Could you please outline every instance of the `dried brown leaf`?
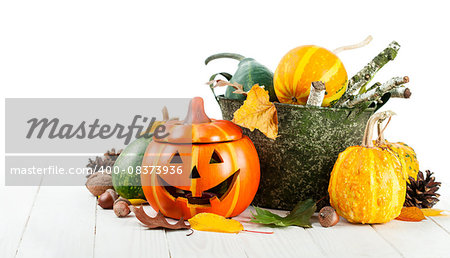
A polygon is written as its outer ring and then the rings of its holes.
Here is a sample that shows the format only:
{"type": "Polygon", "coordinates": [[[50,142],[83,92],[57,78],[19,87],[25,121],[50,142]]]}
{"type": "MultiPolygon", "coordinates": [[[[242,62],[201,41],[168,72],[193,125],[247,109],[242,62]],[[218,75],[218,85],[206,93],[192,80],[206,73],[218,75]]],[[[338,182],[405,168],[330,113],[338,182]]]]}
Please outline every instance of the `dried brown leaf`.
{"type": "Polygon", "coordinates": [[[218,79],[219,80],[213,80],[206,83],[206,84],[211,85],[211,88],[223,87],[228,86],[235,88],[235,91],[232,93],[247,95],[247,92],[245,92],[242,85],[236,82],[232,83],[227,81],[218,79]]]}
{"type": "Polygon", "coordinates": [[[184,219],[182,218],[176,223],[175,224],[171,224],[169,223],[161,212],[157,212],[159,213],[154,217],[151,217],[146,214],[142,206],[139,207],[133,206],[132,210],[135,214],[137,219],[142,223],[149,228],[153,229],[156,228],[163,228],[176,230],[177,229],[190,229],[191,227],[185,223],[184,219]]]}

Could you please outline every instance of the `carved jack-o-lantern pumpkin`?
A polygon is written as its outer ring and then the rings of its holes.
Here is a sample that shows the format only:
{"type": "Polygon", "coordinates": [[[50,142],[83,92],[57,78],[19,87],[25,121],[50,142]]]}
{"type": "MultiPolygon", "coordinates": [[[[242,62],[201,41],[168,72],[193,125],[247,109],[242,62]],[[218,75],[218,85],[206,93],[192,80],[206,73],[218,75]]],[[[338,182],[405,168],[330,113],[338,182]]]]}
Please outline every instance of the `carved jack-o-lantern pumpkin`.
{"type": "Polygon", "coordinates": [[[241,128],[229,121],[209,119],[204,112],[203,100],[198,97],[192,100],[187,117],[184,121],[171,121],[165,124],[168,137],[154,140],[147,148],[142,165],[141,181],[146,198],[153,208],[160,211],[166,216],[174,218],[190,218],[198,213],[207,212],[218,214],[227,217],[232,217],[238,215],[250,205],[256,193],[260,178],[260,168],[258,156],[255,147],[249,138],[242,134],[241,128]]]}

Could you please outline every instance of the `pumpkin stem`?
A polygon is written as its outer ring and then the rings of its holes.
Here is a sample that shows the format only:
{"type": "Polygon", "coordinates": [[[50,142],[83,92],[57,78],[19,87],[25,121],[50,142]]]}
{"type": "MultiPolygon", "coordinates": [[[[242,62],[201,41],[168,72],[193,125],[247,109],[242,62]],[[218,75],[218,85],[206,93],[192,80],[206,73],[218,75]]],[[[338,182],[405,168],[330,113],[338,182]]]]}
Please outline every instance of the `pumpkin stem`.
{"type": "Polygon", "coordinates": [[[376,123],[378,123],[378,121],[383,121],[388,118],[396,114],[392,111],[388,110],[389,111],[380,112],[373,114],[369,119],[366,125],[364,136],[363,135],[362,147],[371,148],[374,146],[372,140],[373,136],[373,132],[375,124],[376,123]]]}
{"type": "Polygon", "coordinates": [[[207,123],[211,122],[210,118],[207,116],[204,110],[204,103],[202,98],[200,97],[194,97],[191,101],[190,103],[188,112],[186,117],[184,121],[182,122],[185,124],[190,124],[207,123]]]}
{"type": "Polygon", "coordinates": [[[221,58],[229,58],[234,59],[240,61],[241,61],[246,58],[245,57],[239,54],[233,53],[220,53],[209,56],[205,61],[205,65],[207,65],[210,61],[221,58]]]}
{"type": "Polygon", "coordinates": [[[164,106],[162,110],[163,120],[164,121],[168,121],[169,119],[169,115],[168,110],[166,106],[164,106]]]}
{"type": "Polygon", "coordinates": [[[161,120],[165,122],[169,121],[178,120],[180,119],[177,117],[170,118],[168,110],[166,106],[164,106],[162,110],[162,111],[163,120],[161,120]]]}
{"type": "Polygon", "coordinates": [[[337,54],[343,51],[355,49],[363,47],[367,45],[372,41],[373,38],[370,34],[368,37],[361,42],[360,42],[356,44],[344,46],[338,48],[332,51],[335,54],[337,54]]]}

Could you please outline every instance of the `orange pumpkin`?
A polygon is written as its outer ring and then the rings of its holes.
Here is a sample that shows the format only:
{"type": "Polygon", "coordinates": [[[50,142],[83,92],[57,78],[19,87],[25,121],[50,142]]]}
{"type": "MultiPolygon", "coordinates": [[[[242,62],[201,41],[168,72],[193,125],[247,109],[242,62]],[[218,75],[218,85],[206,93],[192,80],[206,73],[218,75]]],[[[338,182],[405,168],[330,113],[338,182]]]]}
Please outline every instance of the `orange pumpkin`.
{"type": "Polygon", "coordinates": [[[330,203],[339,215],[354,223],[384,223],[394,219],[400,214],[405,198],[406,192],[405,169],[395,154],[390,150],[381,146],[374,145],[371,139],[374,125],[376,121],[390,115],[389,111],[375,114],[369,120],[366,129],[362,146],[353,146],[340,153],[332,171],[328,190],[330,198],[330,203]]]}
{"type": "Polygon", "coordinates": [[[323,101],[322,106],[330,106],[330,103],[337,100],[343,95],[346,90],[348,81],[347,73],[342,62],[335,54],[324,48],[312,45],[306,45],[290,50],[281,60],[274,74],[274,88],[279,101],[284,103],[305,105],[307,101],[310,91],[311,83],[315,81],[321,81],[325,83],[326,89],[326,94],[323,101]]]}
{"type": "Polygon", "coordinates": [[[155,139],[149,145],[144,156],[142,167],[160,166],[161,173],[141,173],[142,187],[147,200],[154,209],[162,212],[165,216],[177,219],[181,217],[187,219],[199,213],[204,212],[214,213],[226,217],[236,216],[246,209],[252,201],[259,185],[260,173],[259,159],[255,148],[250,139],[242,134],[241,128],[229,121],[209,119],[204,111],[202,98],[194,98],[191,102],[190,109],[185,121],[169,121],[166,125],[166,131],[170,134],[162,139],[155,139]],[[165,172],[165,167],[169,167],[168,172],[165,172]],[[174,170],[169,168],[176,166],[174,170]]]}

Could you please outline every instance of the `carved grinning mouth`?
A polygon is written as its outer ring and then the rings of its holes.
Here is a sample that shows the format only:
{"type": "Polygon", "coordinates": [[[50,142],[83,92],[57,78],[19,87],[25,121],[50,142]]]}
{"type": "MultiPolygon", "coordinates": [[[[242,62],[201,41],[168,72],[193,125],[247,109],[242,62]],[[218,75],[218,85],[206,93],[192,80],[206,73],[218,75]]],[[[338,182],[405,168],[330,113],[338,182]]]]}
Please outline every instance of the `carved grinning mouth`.
{"type": "Polygon", "coordinates": [[[216,197],[221,201],[229,193],[233,186],[239,174],[240,170],[238,170],[222,182],[214,187],[202,192],[202,197],[193,197],[191,191],[178,188],[169,184],[165,181],[158,175],[159,185],[164,187],[167,192],[176,199],[177,198],[186,198],[189,204],[206,205],[210,205],[213,198],[216,197]]]}

